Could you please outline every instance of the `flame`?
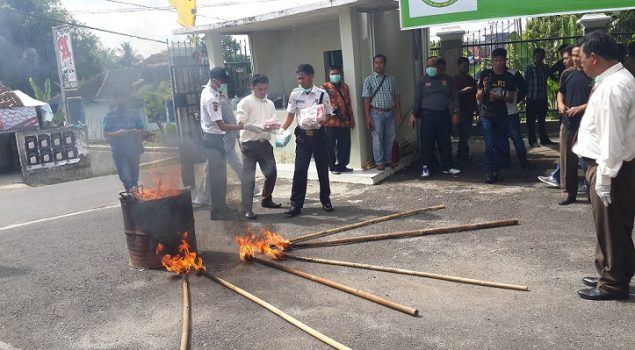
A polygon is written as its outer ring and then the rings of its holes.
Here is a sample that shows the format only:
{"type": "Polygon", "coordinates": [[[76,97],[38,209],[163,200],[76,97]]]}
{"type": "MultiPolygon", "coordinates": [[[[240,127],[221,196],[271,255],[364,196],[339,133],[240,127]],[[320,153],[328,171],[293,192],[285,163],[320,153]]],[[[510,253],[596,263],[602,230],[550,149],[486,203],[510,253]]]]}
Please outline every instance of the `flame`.
{"type": "Polygon", "coordinates": [[[153,186],[147,189],[141,186],[135,193],[135,195],[138,199],[146,201],[176,196],[183,192],[181,181],[180,173],[178,169],[170,169],[167,173],[161,174],[150,174],[152,185],[153,186]]]}
{"type": "Polygon", "coordinates": [[[197,257],[197,253],[189,251],[190,247],[187,242],[188,238],[187,232],[183,233],[181,243],[178,248],[179,254],[172,256],[168,254],[164,255],[161,262],[168,272],[174,272],[178,274],[187,273],[191,270],[206,270],[201,258],[197,257]]]}
{"type": "Polygon", "coordinates": [[[155,254],[158,255],[163,251],[164,247],[164,245],[160,243],[158,243],[155,250],[155,254]]]}
{"type": "Polygon", "coordinates": [[[250,232],[243,236],[236,235],[235,240],[239,246],[239,253],[241,261],[246,261],[257,253],[261,253],[277,259],[284,259],[284,250],[286,250],[290,247],[290,242],[280,235],[267,229],[263,229],[258,236],[252,232],[250,232]]]}

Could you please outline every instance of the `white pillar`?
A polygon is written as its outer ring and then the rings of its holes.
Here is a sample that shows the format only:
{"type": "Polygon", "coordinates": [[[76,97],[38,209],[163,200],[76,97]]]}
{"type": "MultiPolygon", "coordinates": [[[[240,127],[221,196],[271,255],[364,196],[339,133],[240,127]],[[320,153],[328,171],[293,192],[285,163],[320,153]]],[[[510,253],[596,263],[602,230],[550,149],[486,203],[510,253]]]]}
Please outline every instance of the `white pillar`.
{"type": "Polygon", "coordinates": [[[463,37],[466,32],[459,27],[448,27],[442,29],[442,31],[437,33],[437,35],[440,39],[440,56],[446,60],[447,66],[446,74],[452,76],[458,74],[458,68],[456,63],[459,57],[463,56],[462,41],[463,37]]]}
{"type": "Polygon", "coordinates": [[[608,31],[609,25],[612,19],[613,18],[602,13],[597,13],[595,14],[586,14],[580,18],[577,22],[578,25],[582,26],[585,34],[598,30],[603,31],[608,31]]]}
{"type": "Polygon", "coordinates": [[[221,33],[217,31],[213,31],[209,32],[206,32],[205,37],[207,48],[210,68],[217,67],[224,67],[224,60],[222,51],[221,38],[221,33]]]}
{"type": "Polygon", "coordinates": [[[359,39],[360,37],[358,15],[357,11],[349,7],[345,7],[339,10],[339,22],[343,64],[343,70],[345,81],[349,87],[350,91],[353,113],[356,121],[356,125],[351,134],[351,153],[350,166],[356,169],[363,167],[365,162],[372,158],[372,149],[370,145],[370,136],[364,125],[363,107],[361,97],[361,91],[364,77],[361,70],[362,65],[361,60],[369,57],[361,58],[359,39]]]}

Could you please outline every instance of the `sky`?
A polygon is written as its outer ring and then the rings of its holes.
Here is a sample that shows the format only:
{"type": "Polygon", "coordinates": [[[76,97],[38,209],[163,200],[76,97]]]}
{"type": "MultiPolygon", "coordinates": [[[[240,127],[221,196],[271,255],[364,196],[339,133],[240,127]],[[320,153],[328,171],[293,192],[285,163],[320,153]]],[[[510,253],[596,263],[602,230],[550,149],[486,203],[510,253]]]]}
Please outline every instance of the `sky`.
{"type": "MultiPolygon", "coordinates": [[[[176,22],[177,17],[176,12],[166,11],[112,12],[117,10],[135,8],[136,6],[104,0],[61,0],[62,5],[74,15],[81,22],[94,27],[107,29],[160,40],[184,40],[184,36],[173,36],[172,30],[180,27],[176,22]]],[[[229,19],[236,19],[266,13],[317,1],[307,0],[197,0],[198,10],[197,25],[220,21],[215,18],[229,19]],[[224,5],[211,7],[207,5],[222,4],[224,5]]],[[[166,45],[159,43],[130,38],[122,36],[93,31],[107,48],[115,48],[125,41],[129,41],[137,53],[145,57],[158,52],[165,50],[166,45]]],[[[114,0],[154,7],[164,7],[169,6],[169,0],[114,0]]],[[[486,25],[486,21],[464,25],[463,29],[476,30],[486,25]]],[[[433,35],[441,27],[435,27],[431,29],[433,35]]]]}

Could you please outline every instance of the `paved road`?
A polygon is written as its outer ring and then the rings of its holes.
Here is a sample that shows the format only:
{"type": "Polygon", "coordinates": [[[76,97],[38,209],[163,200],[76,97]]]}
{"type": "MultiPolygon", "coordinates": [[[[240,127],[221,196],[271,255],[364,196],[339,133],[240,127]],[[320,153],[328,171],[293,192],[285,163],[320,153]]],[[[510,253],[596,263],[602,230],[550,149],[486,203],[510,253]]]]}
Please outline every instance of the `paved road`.
{"type": "MultiPolygon", "coordinates": [[[[298,250],[297,254],[375,264],[512,283],[530,285],[530,292],[501,290],[398,275],[289,261],[283,263],[419,308],[420,317],[412,317],[329,288],[264,266],[239,262],[232,239],[234,233],[247,231],[247,222],[211,222],[205,208],[194,211],[199,248],[210,271],[246,289],[341,343],[356,349],[446,349],[469,348],[522,349],[570,349],[589,348],[632,349],[635,339],[635,296],[624,302],[588,302],[575,296],[582,276],[592,274],[593,236],[590,208],[585,203],[559,207],[560,191],[547,189],[534,182],[535,175],[552,164],[540,162],[540,169],[526,175],[513,169],[504,185],[482,185],[480,169],[474,163],[463,167],[466,173],[454,178],[439,176],[420,182],[412,169],[379,186],[333,184],[334,213],[326,214],[319,209],[317,183],[311,183],[304,216],[289,220],[275,210],[255,209],[261,216],[259,223],[290,237],[398,211],[443,203],[449,208],[441,211],[388,222],[333,236],[338,237],[518,217],[522,225],[505,228],[335,247],[298,250]]],[[[107,208],[1,230],[0,282],[0,349],[177,349],[181,327],[181,288],[179,280],[162,271],[138,271],[128,266],[120,208],[107,208]]],[[[204,278],[192,277],[192,349],[324,349],[329,347],[249,301],[204,278]]],[[[58,185],[0,193],[1,227],[115,204],[119,183],[111,176],[58,185]]],[[[276,189],[276,197],[286,202],[291,185],[283,180],[276,189]]],[[[234,184],[230,189],[231,204],[237,206],[238,193],[234,184]]]]}

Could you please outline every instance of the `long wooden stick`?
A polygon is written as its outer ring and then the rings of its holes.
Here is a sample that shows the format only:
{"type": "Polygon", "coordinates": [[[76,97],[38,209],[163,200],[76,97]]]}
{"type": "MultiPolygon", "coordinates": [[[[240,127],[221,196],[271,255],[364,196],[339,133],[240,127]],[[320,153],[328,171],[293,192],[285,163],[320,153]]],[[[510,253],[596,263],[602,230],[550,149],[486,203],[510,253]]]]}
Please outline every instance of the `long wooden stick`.
{"type": "Polygon", "coordinates": [[[500,227],[505,226],[518,225],[518,219],[512,219],[510,220],[494,221],[474,224],[470,224],[424,229],[378,234],[330,240],[292,244],[292,248],[299,248],[320,247],[347,244],[390,239],[407,238],[419,236],[439,234],[450,233],[473,230],[500,227]]]}
{"type": "Polygon", "coordinates": [[[409,270],[373,265],[342,261],[316,258],[297,256],[289,254],[285,254],[285,258],[290,259],[308,262],[333,265],[379,271],[414,276],[430,278],[454,282],[470,284],[489,287],[499,288],[523,291],[527,291],[530,289],[526,286],[494,282],[473,279],[432,273],[409,270]]]}
{"type": "Polygon", "coordinates": [[[418,316],[418,311],[416,308],[408,307],[378,296],[373,294],[344,285],[331,280],[307,273],[296,269],[290,268],[268,260],[264,260],[256,257],[250,257],[250,260],[255,261],[264,265],[272,267],[280,270],[289,273],[308,279],[351,294],[368,300],[393,309],[413,316],[418,316]]]}
{"type": "Polygon", "coordinates": [[[444,209],[445,205],[436,205],[438,206],[427,207],[414,210],[401,212],[367,220],[359,222],[354,224],[350,224],[326,230],[316,232],[304,235],[290,240],[291,244],[299,242],[326,236],[361,227],[389,220],[415,215],[420,213],[434,211],[444,209]]]}
{"type": "Polygon", "coordinates": [[[305,332],[334,348],[340,350],[350,350],[350,348],[328,337],[285,313],[276,307],[250,293],[223,279],[213,275],[205,271],[199,271],[205,276],[225,287],[243,296],[268,310],[305,332]]]}
{"type": "Polygon", "coordinates": [[[180,350],[187,350],[189,347],[189,340],[190,318],[190,307],[189,288],[188,277],[187,273],[182,273],[183,298],[183,322],[181,340],[180,346],[180,350]]]}

